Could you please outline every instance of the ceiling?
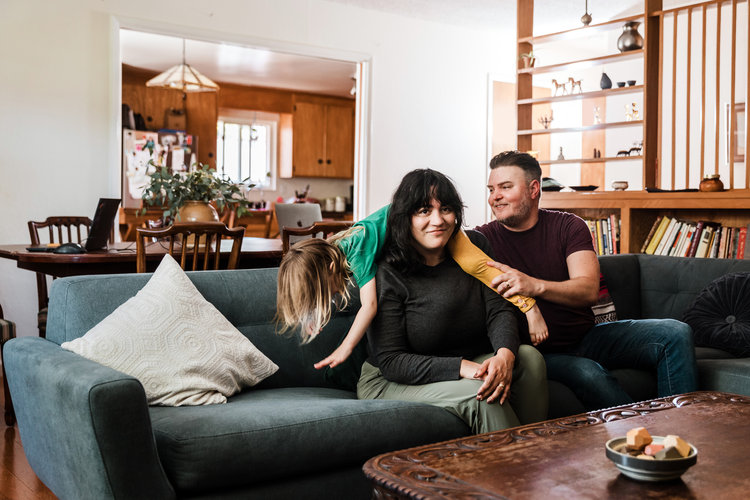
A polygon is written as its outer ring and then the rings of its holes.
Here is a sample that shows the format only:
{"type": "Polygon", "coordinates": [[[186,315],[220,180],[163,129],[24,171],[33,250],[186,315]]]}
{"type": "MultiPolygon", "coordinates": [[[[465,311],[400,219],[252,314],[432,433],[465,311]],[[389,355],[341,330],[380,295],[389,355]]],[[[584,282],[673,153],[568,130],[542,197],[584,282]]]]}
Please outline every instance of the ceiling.
{"type": "MultiPolygon", "coordinates": [[[[243,85],[270,87],[349,97],[356,69],[354,63],[334,60],[302,56],[224,43],[213,43],[186,39],[185,46],[186,61],[212,80],[243,85]]],[[[336,3],[429,21],[486,30],[515,30],[516,0],[328,0],[336,3]]],[[[161,72],[182,61],[182,38],[122,29],[120,33],[121,55],[124,64],[157,72],[161,72]]],[[[535,0],[535,33],[553,32],[580,26],[580,17],[585,11],[585,0],[562,1],[558,0],[535,0]]],[[[637,0],[588,0],[588,7],[595,23],[635,12],[642,8],[637,0]]]]}

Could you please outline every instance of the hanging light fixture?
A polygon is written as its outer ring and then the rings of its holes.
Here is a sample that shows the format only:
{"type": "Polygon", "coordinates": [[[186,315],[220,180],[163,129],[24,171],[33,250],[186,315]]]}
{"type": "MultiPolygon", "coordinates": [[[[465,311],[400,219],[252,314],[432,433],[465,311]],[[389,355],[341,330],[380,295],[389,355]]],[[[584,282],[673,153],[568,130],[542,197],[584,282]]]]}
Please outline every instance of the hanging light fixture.
{"type": "Polygon", "coordinates": [[[584,26],[588,26],[591,22],[593,17],[589,14],[588,9],[588,0],[586,0],[585,3],[585,13],[581,18],[581,22],[582,22],[584,26]]]}
{"type": "Polygon", "coordinates": [[[182,39],[183,46],[182,63],[174,66],[146,82],[146,87],[154,87],[178,90],[184,92],[199,92],[216,91],[220,88],[217,84],[202,74],[196,69],[185,63],[185,39],[182,39]]]}

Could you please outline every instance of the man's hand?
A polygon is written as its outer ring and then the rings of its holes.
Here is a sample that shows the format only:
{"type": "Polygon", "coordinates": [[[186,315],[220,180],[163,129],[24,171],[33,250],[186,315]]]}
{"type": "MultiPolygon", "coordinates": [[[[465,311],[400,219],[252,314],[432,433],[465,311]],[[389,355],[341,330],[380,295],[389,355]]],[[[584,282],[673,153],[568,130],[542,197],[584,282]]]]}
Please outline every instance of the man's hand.
{"type": "Polygon", "coordinates": [[[501,348],[496,355],[484,361],[475,374],[473,378],[479,378],[485,381],[478,391],[477,395],[477,399],[482,400],[486,399],[489,404],[498,401],[501,405],[505,402],[510,393],[510,387],[512,379],[512,374],[515,357],[513,353],[507,348],[501,348]]]}
{"type": "Polygon", "coordinates": [[[546,340],[549,336],[548,328],[539,308],[536,303],[533,307],[526,312],[526,316],[528,323],[529,332],[532,344],[532,345],[536,346],[546,340]]]}
{"type": "Polygon", "coordinates": [[[498,276],[492,280],[491,284],[503,297],[508,298],[518,294],[532,297],[536,297],[542,294],[544,290],[544,286],[540,280],[533,278],[515,269],[500,263],[488,260],[487,265],[503,272],[503,274],[498,276]]]}
{"type": "Polygon", "coordinates": [[[353,348],[349,346],[345,343],[342,343],[334,352],[324,359],[313,365],[317,369],[323,368],[327,366],[332,368],[342,363],[351,355],[353,348]]]}

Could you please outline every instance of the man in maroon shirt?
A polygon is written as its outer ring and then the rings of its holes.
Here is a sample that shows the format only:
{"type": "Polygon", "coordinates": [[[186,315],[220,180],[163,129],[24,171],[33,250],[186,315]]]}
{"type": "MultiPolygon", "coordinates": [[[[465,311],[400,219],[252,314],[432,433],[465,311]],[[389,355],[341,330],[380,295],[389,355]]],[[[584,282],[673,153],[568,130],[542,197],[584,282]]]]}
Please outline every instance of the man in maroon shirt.
{"type": "Polygon", "coordinates": [[[591,306],[597,301],[599,289],[599,266],[589,229],[583,220],[572,214],[540,209],[541,183],[541,169],[536,159],[525,153],[510,151],[498,155],[490,161],[489,203],[497,220],[476,228],[489,239],[496,261],[494,266],[505,272],[492,283],[504,297],[520,294],[535,297],[548,327],[548,337],[533,342],[544,355],[549,379],[566,384],[589,411],[632,402],[630,397],[610,373],[610,369],[626,367],[657,370],[659,397],[697,390],[697,376],[691,329],[687,324],[671,319],[628,320],[595,324],[591,306]]]}

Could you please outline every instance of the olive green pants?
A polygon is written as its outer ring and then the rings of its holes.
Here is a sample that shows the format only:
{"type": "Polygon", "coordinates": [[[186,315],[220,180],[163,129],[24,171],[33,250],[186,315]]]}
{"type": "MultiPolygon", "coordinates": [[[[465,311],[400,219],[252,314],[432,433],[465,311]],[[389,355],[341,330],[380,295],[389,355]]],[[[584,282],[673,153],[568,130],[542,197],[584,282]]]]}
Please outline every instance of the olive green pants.
{"type": "MultiPolygon", "coordinates": [[[[503,405],[477,400],[476,394],[484,381],[464,378],[421,385],[408,385],[391,382],[385,379],[379,369],[365,361],[357,387],[357,394],[360,399],[384,399],[420,402],[442,407],[459,417],[476,433],[490,432],[519,425],[541,421],[547,419],[548,397],[545,362],[542,356],[533,346],[522,344],[519,349],[514,365],[510,396],[503,405]]],[[[472,360],[480,364],[493,355],[487,354],[472,360]]]]}

